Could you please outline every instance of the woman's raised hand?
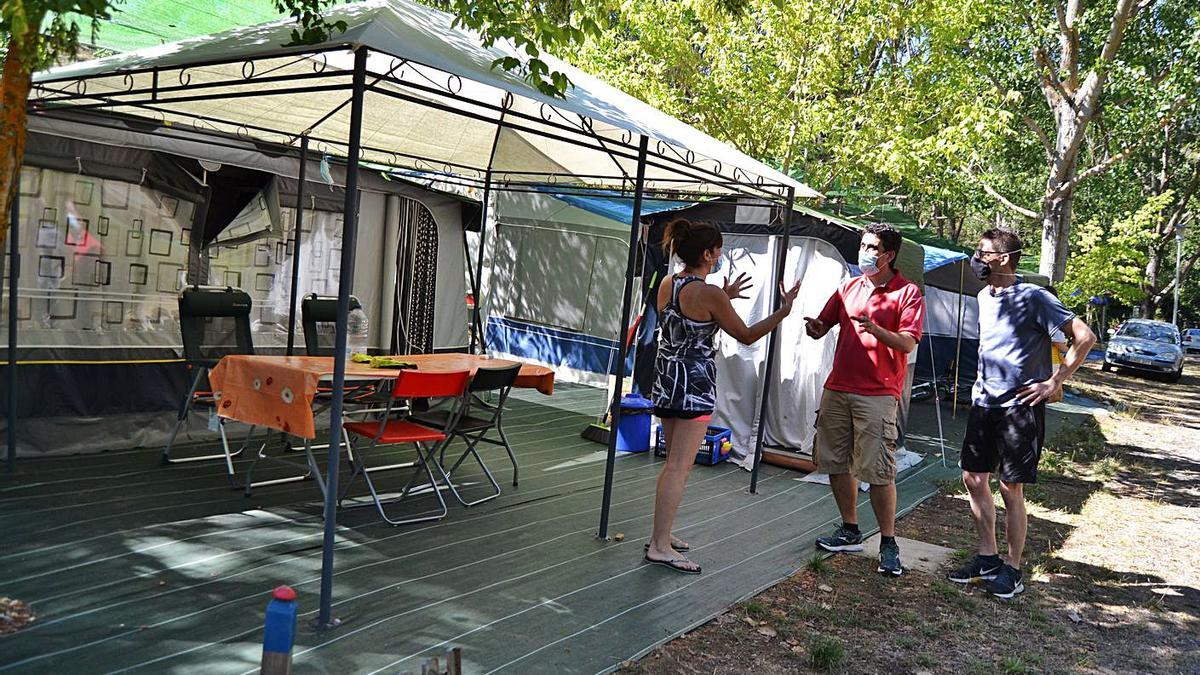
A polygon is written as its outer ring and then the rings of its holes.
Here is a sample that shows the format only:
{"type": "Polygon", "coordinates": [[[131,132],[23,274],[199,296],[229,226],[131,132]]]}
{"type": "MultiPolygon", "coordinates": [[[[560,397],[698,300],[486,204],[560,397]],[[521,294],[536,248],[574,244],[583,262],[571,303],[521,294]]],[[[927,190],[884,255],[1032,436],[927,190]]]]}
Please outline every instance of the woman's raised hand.
{"type": "Polygon", "coordinates": [[[785,290],[784,284],[780,283],[781,303],[781,308],[785,308],[787,313],[790,313],[795,299],[798,295],[800,284],[800,280],[797,280],[791,289],[785,290]]]}
{"type": "Polygon", "coordinates": [[[751,286],[751,279],[748,274],[742,272],[731,284],[728,276],[725,277],[722,289],[731,300],[749,297],[743,293],[751,286]]]}

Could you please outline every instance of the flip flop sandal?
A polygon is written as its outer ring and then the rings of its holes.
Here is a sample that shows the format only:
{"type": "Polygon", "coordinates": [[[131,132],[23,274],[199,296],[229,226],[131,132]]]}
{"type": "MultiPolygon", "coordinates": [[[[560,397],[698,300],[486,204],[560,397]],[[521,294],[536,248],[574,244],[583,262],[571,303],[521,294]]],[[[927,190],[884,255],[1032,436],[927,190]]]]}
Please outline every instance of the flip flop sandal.
{"type": "MultiPolygon", "coordinates": [[[[684,543],[678,543],[672,542],[671,546],[674,551],[679,552],[686,552],[690,551],[690,544],[684,543]]],[[[650,546],[648,542],[644,546],[644,550],[648,551],[650,546]]]]}
{"type": "Polygon", "coordinates": [[[662,560],[657,560],[653,559],[648,556],[644,556],[644,561],[653,564],[662,565],[680,573],[698,575],[701,573],[701,567],[686,559],[662,560]],[[685,566],[690,563],[696,566],[693,568],[685,566]]]}

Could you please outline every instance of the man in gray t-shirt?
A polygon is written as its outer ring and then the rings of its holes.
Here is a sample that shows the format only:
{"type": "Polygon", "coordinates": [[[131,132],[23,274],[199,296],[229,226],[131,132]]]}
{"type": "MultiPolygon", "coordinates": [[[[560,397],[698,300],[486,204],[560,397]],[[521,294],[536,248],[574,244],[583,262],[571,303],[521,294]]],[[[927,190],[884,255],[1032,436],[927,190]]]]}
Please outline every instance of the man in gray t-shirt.
{"type": "Polygon", "coordinates": [[[990,285],[984,287],[977,296],[979,312],[979,352],[977,378],[972,391],[972,404],[985,408],[999,408],[1020,405],[1017,395],[1020,388],[1049,379],[1052,375],[1051,358],[1052,335],[1076,316],[1047,290],[1034,284],[1019,281],[998,289],[990,285]]]}
{"type": "Polygon", "coordinates": [[[978,556],[949,575],[950,580],[960,583],[987,581],[987,590],[997,597],[1010,598],[1024,591],[1020,567],[1027,527],[1023,485],[1035,482],[1044,439],[1046,400],[1083,362],[1096,338],[1085,322],[1064,307],[1050,291],[1022,281],[1015,272],[1022,244],[1012,232],[994,229],[984,233],[970,262],[974,273],[988,285],[978,294],[980,330],[978,372],[960,460],[978,539],[978,556]],[[1000,490],[1006,509],[1007,564],[998,555],[995,538],[995,509],[990,484],[991,472],[999,473],[1000,490]],[[1052,369],[1051,337],[1058,330],[1073,342],[1057,371],[1052,369]]]}

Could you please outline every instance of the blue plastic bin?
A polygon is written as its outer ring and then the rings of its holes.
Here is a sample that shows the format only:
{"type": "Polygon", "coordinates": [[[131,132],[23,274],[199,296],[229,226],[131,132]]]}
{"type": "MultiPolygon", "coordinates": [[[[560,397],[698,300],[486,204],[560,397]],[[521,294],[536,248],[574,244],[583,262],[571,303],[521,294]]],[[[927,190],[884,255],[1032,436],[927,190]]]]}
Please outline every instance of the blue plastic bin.
{"type": "MultiPolygon", "coordinates": [[[[726,461],[731,453],[731,430],[720,426],[711,425],[706,429],[706,434],[700,445],[695,461],[697,463],[711,466],[726,461]]],[[[661,424],[657,426],[655,446],[655,455],[661,457],[667,457],[664,431],[661,424]]]]}
{"type": "Polygon", "coordinates": [[[632,393],[624,395],[620,404],[621,414],[617,429],[616,450],[626,452],[646,452],[650,449],[651,421],[653,405],[649,400],[637,394],[632,393]]]}

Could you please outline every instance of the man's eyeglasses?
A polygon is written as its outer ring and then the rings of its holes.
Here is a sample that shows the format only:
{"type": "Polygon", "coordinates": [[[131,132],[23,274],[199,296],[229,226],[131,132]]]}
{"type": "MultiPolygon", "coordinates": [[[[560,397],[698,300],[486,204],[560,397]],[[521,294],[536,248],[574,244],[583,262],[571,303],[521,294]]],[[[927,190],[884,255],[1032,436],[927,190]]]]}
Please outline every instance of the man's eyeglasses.
{"type": "Polygon", "coordinates": [[[981,249],[975,249],[974,254],[977,258],[989,260],[994,258],[996,256],[1004,255],[1014,253],[1021,249],[1017,249],[1012,251],[985,251],[981,249]],[[992,256],[990,257],[985,257],[986,256],[992,256]]]}

